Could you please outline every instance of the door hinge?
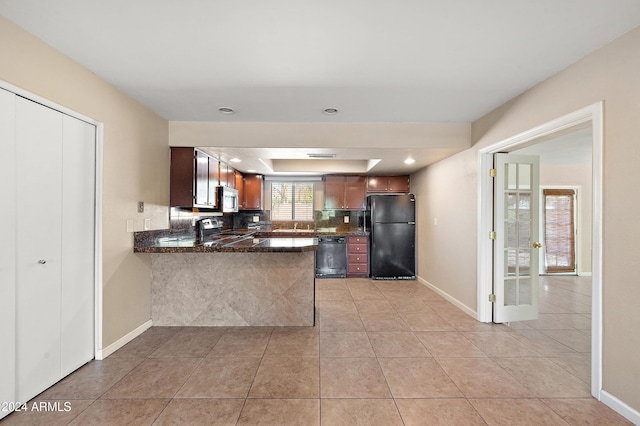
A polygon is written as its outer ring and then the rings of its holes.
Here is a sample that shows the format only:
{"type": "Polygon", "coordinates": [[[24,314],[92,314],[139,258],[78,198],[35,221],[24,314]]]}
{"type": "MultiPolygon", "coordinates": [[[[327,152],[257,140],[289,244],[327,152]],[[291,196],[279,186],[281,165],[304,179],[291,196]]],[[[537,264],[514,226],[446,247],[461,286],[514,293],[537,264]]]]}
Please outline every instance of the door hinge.
{"type": "Polygon", "coordinates": [[[491,240],[495,240],[496,238],[496,233],[495,231],[491,231],[489,237],[491,240]]]}
{"type": "Polygon", "coordinates": [[[489,173],[490,177],[496,177],[497,175],[497,170],[494,168],[493,168],[489,170],[489,173]]]}
{"type": "Polygon", "coordinates": [[[496,302],[496,298],[495,294],[490,294],[489,296],[489,300],[491,303],[495,303],[496,302]]]}

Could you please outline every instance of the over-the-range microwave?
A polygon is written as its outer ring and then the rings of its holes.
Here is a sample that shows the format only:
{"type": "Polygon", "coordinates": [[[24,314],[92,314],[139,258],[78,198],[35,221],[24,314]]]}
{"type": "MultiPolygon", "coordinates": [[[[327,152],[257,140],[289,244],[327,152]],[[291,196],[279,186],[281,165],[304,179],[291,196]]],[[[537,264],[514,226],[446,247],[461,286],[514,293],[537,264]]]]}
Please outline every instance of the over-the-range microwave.
{"type": "Polygon", "coordinates": [[[216,186],[217,200],[217,204],[218,210],[224,213],[233,213],[238,212],[239,204],[238,190],[224,186],[216,186]]]}

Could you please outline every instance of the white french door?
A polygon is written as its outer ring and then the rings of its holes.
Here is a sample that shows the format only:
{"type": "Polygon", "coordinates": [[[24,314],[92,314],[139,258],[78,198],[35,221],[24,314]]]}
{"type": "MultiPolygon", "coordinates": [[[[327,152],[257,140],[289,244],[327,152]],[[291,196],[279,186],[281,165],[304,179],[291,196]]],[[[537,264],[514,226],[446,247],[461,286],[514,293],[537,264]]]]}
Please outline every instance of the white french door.
{"type": "Polygon", "coordinates": [[[496,174],[494,180],[494,230],[495,234],[493,255],[494,261],[493,284],[493,292],[495,299],[493,306],[493,321],[499,323],[538,319],[538,268],[539,256],[535,251],[541,248],[541,243],[535,240],[539,234],[539,161],[538,156],[505,154],[494,154],[494,167],[496,174]]]}

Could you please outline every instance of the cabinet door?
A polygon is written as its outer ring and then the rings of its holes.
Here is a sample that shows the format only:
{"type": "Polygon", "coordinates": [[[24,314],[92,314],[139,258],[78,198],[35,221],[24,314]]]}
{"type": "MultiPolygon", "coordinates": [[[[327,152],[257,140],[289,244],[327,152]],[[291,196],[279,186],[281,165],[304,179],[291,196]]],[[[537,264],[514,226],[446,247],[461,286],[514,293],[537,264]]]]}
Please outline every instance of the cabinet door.
{"type": "Polygon", "coordinates": [[[354,210],[364,210],[365,206],[366,190],[366,181],[364,176],[345,176],[345,183],[344,208],[354,210]]]}
{"type": "Polygon", "coordinates": [[[239,171],[235,170],[234,175],[235,188],[238,192],[238,196],[239,210],[245,209],[246,202],[245,193],[246,195],[245,188],[245,183],[243,174],[239,171]]]}
{"type": "Polygon", "coordinates": [[[367,192],[386,192],[388,180],[386,176],[367,176],[367,192]]]}
{"type": "Polygon", "coordinates": [[[406,193],[410,193],[410,177],[407,175],[400,176],[389,176],[388,179],[388,188],[387,188],[389,192],[406,193]]]}
{"type": "Polygon", "coordinates": [[[16,143],[17,195],[16,207],[20,215],[15,231],[26,244],[18,244],[16,251],[17,269],[20,273],[16,294],[17,329],[16,349],[17,401],[27,401],[60,379],[61,364],[61,306],[60,302],[62,265],[61,260],[62,235],[61,231],[62,215],[62,113],[17,96],[16,105],[16,143]]]}
{"type": "MultiPolygon", "coordinates": [[[[0,247],[0,333],[2,344],[0,348],[0,403],[4,402],[17,401],[15,393],[15,329],[16,271],[15,267],[16,259],[15,249],[17,241],[15,232],[5,232],[0,247]]],[[[16,199],[16,187],[15,176],[16,172],[15,157],[15,107],[16,97],[13,93],[0,89],[0,153],[0,199],[3,206],[0,210],[0,221],[4,226],[6,230],[15,230],[17,216],[15,207],[16,199]]],[[[0,418],[9,415],[9,411],[0,411],[0,418]]]]}
{"type": "Polygon", "coordinates": [[[202,152],[195,149],[195,174],[194,191],[195,197],[194,204],[200,206],[207,206],[209,193],[209,156],[202,152]]]}
{"type": "Polygon", "coordinates": [[[227,164],[221,161],[219,161],[219,185],[222,186],[228,186],[227,181],[227,164]]]}
{"type": "Polygon", "coordinates": [[[344,176],[325,176],[324,188],[325,204],[325,209],[340,209],[344,208],[345,188],[345,183],[344,176]]]}
{"type": "Polygon", "coordinates": [[[235,178],[235,171],[232,167],[227,165],[227,186],[231,188],[235,188],[236,181],[235,178]]]}
{"type": "Polygon", "coordinates": [[[262,175],[246,175],[244,179],[244,194],[245,204],[244,208],[248,210],[264,210],[264,181],[262,175]]]}
{"type": "Polygon", "coordinates": [[[181,147],[171,147],[171,154],[170,177],[170,207],[191,207],[194,203],[194,153],[193,148],[181,147]]]}
{"type": "Polygon", "coordinates": [[[217,192],[216,188],[219,184],[219,161],[213,157],[209,157],[208,162],[208,205],[213,207],[217,207],[217,192]]]}

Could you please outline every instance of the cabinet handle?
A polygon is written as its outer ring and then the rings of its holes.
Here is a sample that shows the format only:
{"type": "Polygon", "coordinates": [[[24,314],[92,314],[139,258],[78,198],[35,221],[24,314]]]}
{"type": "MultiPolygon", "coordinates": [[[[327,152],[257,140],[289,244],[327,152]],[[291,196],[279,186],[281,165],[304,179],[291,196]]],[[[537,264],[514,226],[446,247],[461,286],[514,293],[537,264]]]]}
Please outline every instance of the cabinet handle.
{"type": "Polygon", "coordinates": [[[46,264],[46,260],[45,259],[42,259],[38,260],[39,265],[40,264],[44,264],[42,265],[46,264]]]}

